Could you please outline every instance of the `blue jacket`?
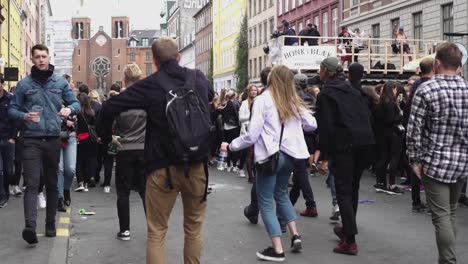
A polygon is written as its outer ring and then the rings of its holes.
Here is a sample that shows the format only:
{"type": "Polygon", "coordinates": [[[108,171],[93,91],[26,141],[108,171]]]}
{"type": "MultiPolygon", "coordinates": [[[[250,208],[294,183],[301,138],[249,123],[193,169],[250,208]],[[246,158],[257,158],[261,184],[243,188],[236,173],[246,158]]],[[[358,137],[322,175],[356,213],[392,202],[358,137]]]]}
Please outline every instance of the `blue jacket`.
{"type": "Polygon", "coordinates": [[[19,126],[18,122],[14,122],[8,115],[8,109],[13,95],[5,91],[4,90],[2,98],[1,96],[0,99],[0,139],[5,140],[10,139],[14,139],[16,138],[16,134],[18,131],[18,126],[19,126]]]}
{"type": "Polygon", "coordinates": [[[62,122],[58,114],[63,104],[71,109],[74,114],[80,112],[80,104],[68,83],[65,79],[55,74],[54,74],[43,83],[33,79],[30,75],[18,82],[9,110],[9,116],[14,120],[23,120],[26,113],[31,112],[32,106],[36,105],[40,106],[44,109],[39,122],[35,122],[23,121],[24,125],[24,137],[38,137],[59,136],[62,122]]]}

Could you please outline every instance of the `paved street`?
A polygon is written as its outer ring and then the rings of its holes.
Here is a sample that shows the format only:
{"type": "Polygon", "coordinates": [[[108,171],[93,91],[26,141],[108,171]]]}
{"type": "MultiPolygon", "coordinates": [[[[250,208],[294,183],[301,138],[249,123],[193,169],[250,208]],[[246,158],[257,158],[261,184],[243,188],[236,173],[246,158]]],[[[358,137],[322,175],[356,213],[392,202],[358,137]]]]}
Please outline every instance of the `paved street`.
{"type": "MultiPolygon", "coordinates": [[[[411,213],[409,192],[402,196],[390,196],[382,194],[376,194],[371,186],[375,179],[366,174],[362,182],[361,199],[376,200],[374,204],[360,204],[358,219],[360,233],[357,238],[360,249],[359,256],[346,256],[336,255],[331,252],[337,241],[332,232],[332,226],[328,219],[331,208],[329,191],[325,186],[323,176],[311,178],[318,205],[319,215],[317,219],[300,217],[298,223],[304,242],[304,252],[300,254],[287,253],[286,263],[317,263],[324,264],[345,263],[436,263],[436,248],[433,229],[428,215],[411,213]]],[[[0,264],[34,263],[65,263],[64,254],[68,254],[68,264],[108,263],[131,264],[145,263],[145,234],[146,228],[142,206],[137,194],[132,194],[131,205],[131,229],[132,239],[128,243],[114,239],[119,227],[115,205],[116,197],[114,188],[111,194],[104,194],[101,188],[94,188],[88,193],[73,193],[69,243],[66,251],[67,240],[65,236],[52,239],[41,237],[39,245],[30,249],[20,237],[23,224],[21,199],[13,198],[6,208],[0,209],[0,229],[2,236],[0,247],[0,264]],[[96,212],[95,216],[82,217],[76,213],[81,208],[96,212]]],[[[242,209],[249,199],[250,185],[243,179],[238,178],[235,174],[211,170],[211,179],[214,191],[209,196],[209,203],[204,233],[205,244],[203,258],[203,263],[257,263],[255,251],[266,247],[269,243],[262,225],[250,225],[242,215],[242,209]]],[[[167,245],[167,255],[168,263],[182,263],[183,235],[180,198],[170,221],[167,245]]],[[[468,208],[459,208],[459,226],[458,251],[459,263],[468,263],[468,208]]],[[[44,209],[39,214],[38,233],[43,232],[44,209]]],[[[296,206],[298,212],[304,208],[301,199],[296,206]]],[[[286,248],[290,245],[286,236],[283,240],[286,248]]]]}

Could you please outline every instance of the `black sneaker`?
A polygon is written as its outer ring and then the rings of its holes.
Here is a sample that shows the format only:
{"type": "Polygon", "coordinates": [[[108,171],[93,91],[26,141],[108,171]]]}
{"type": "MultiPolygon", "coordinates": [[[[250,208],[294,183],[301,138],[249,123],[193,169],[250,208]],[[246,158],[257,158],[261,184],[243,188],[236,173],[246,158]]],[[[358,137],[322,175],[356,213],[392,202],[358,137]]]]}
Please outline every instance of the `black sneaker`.
{"type": "Polygon", "coordinates": [[[117,233],[117,239],[124,241],[129,241],[130,239],[130,231],[126,230],[127,231],[117,233]]]}
{"type": "Polygon", "coordinates": [[[458,202],[461,207],[468,207],[468,197],[464,195],[462,195],[459,199],[459,201],[458,202]]]}
{"type": "Polygon", "coordinates": [[[35,229],[30,227],[26,227],[22,232],[22,238],[29,244],[37,244],[38,242],[38,241],[35,229]]]}
{"type": "Polygon", "coordinates": [[[5,199],[2,199],[0,202],[0,208],[3,208],[7,206],[7,201],[9,200],[5,199]]]}
{"type": "Polygon", "coordinates": [[[45,232],[45,236],[48,237],[56,237],[56,231],[55,224],[46,224],[45,232]]]}
{"type": "Polygon", "coordinates": [[[71,201],[70,190],[64,190],[64,203],[68,208],[71,204],[71,201]]]}
{"type": "Polygon", "coordinates": [[[426,205],[423,203],[419,203],[412,206],[412,211],[415,212],[424,212],[428,209],[426,205]]]}
{"type": "Polygon", "coordinates": [[[256,214],[251,213],[250,210],[250,206],[246,206],[248,207],[245,207],[244,212],[245,217],[248,219],[251,224],[258,224],[258,213],[256,214]]]}
{"type": "Polygon", "coordinates": [[[58,202],[57,209],[59,212],[66,212],[66,208],[64,203],[64,199],[63,198],[59,198],[58,202]]]}
{"type": "Polygon", "coordinates": [[[378,183],[374,185],[375,191],[378,193],[385,193],[389,190],[388,189],[385,184],[381,183],[378,183]]]}
{"type": "Polygon", "coordinates": [[[394,186],[389,188],[388,187],[387,194],[394,195],[400,195],[404,194],[404,190],[398,187],[398,186],[394,186]]]}
{"type": "Polygon", "coordinates": [[[297,253],[301,251],[302,251],[302,245],[301,236],[299,235],[294,235],[291,239],[291,248],[292,252],[297,253]]]}
{"type": "Polygon", "coordinates": [[[272,261],[281,262],[285,260],[285,256],[284,252],[282,253],[276,253],[276,252],[273,247],[269,247],[260,252],[257,252],[256,254],[258,258],[263,260],[272,261]]]}

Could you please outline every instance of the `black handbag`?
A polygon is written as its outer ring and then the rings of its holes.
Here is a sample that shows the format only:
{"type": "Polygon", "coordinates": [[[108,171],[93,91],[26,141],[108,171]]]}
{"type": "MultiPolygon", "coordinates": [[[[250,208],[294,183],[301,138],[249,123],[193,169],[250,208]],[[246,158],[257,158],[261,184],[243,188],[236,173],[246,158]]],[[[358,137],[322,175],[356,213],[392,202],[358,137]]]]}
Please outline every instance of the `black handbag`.
{"type": "Polygon", "coordinates": [[[279,160],[279,159],[281,144],[283,136],[284,128],[284,124],[282,124],[280,136],[279,145],[279,150],[263,162],[261,163],[257,162],[255,165],[255,169],[259,172],[260,172],[264,175],[273,175],[274,172],[276,172],[279,160]]]}
{"type": "Polygon", "coordinates": [[[96,128],[94,125],[90,125],[87,121],[85,116],[81,113],[80,113],[84,120],[87,126],[89,135],[89,138],[91,142],[96,144],[97,143],[99,142],[98,138],[99,138],[97,133],[96,128]]]}

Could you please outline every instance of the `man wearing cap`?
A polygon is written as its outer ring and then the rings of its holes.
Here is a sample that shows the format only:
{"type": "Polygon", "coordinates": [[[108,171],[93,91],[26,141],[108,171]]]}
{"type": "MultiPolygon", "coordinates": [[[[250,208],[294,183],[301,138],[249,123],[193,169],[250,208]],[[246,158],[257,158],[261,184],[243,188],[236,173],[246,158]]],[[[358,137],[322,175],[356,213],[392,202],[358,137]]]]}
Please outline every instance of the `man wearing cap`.
{"type": "MultiPolygon", "coordinates": [[[[321,36],[317,29],[316,30],[316,26],[310,23],[308,24],[307,24],[306,28],[302,30],[299,34],[299,36],[312,37],[319,37],[321,36]]],[[[301,41],[301,45],[303,46],[305,42],[306,44],[307,42],[308,46],[317,46],[318,44],[318,38],[302,38],[301,41]]]]}
{"type": "MultiPolygon", "coordinates": [[[[283,34],[281,35],[288,36],[296,36],[296,33],[293,29],[289,27],[289,23],[287,20],[283,20],[282,22],[283,28],[283,34]]],[[[298,40],[297,38],[286,37],[284,41],[284,45],[287,46],[292,46],[296,44],[297,44],[298,40]]]]}
{"type": "Polygon", "coordinates": [[[345,80],[339,60],[334,57],[328,57],[321,63],[320,72],[320,77],[323,83],[322,91],[317,101],[317,117],[320,142],[319,142],[322,158],[319,170],[324,173],[328,173],[328,162],[331,162],[330,167],[334,176],[338,204],[342,220],[342,226],[338,225],[334,227],[334,232],[340,240],[339,245],[333,249],[335,253],[354,255],[358,254],[358,249],[355,238],[357,233],[356,216],[358,204],[360,179],[364,169],[372,163],[372,147],[375,143],[372,131],[369,108],[358,90],[352,87],[350,83],[345,80]]]}

